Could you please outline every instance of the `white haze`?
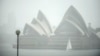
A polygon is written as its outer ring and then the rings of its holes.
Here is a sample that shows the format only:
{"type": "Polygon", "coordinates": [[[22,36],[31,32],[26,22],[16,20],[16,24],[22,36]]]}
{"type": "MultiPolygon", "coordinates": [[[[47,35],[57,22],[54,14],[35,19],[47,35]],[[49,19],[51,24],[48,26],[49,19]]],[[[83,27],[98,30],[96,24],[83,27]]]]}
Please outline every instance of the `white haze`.
{"type": "Polygon", "coordinates": [[[100,10],[99,1],[100,0],[0,0],[0,9],[1,7],[0,12],[0,26],[7,24],[10,22],[11,24],[15,24],[14,27],[15,25],[15,29],[19,29],[23,30],[24,26],[26,22],[31,22],[33,18],[37,18],[38,12],[40,10],[42,11],[50,23],[53,27],[58,25],[62,19],[64,15],[68,8],[72,5],[78,10],[84,19],[86,23],[87,23],[91,22],[93,27],[96,28],[96,27],[100,27],[99,24],[100,18],[99,20],[100,16],[99,15],[100,13],[99,8],[100,10]],[[10,13],[10,17],[9,19],[9,15],[10,13]]]}
{"type": "MultiPolygon", "coordinates": [[[[16,38],[15,31],[16,29],[20,29],[22,33],[25,24],[26,22],[30,23],[33,19],[33,18],[37,18],[38,12],[40,9],[43,12],[49,22],[52,27],[57,27],[62,19],[63,19],[63,17],[65,13],[72,4],[79,12],[85,21],[87,26],[88,26],[89,21],[90,22],[92,23],[92,27],[95,28],[100,27],[99,23],[100,21],[100,0],[0,0],[0,56],[16,56],[16,49],[12,48],[12,46],[15,42],[16,44],[16,38]]],[[[20,52],[20,56],[26,56],[24,55],[30,56],[28,55],[33,56],[48,56],[46,55],[51,56],[79,56],[77,55],[82,56],[99,56],[100,50],[92,50],[84,51],[86,50],[76,51],[67,51],[69,52],[56,50],[53,51],[51,50],[46,51],[48,50],[25,50],[21,49],[20,52]],[[83,54],[84,53],[86,54],[83,54]]]]}

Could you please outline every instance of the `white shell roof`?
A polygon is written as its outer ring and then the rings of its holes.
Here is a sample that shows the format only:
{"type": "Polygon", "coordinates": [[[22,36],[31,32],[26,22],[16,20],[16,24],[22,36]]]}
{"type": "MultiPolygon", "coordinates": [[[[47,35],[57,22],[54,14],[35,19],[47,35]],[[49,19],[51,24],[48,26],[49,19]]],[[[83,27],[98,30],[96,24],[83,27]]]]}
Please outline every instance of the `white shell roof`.
{"type": "MultiPolygon", "coordinates": [[[[88,34],[87,29],[87,28],[83,19],[79,12],[72,6],[70,6],[70,7],[65,14],[61,22],[62,23],[64,21],[68,22],[74,25],[83,35],[88,34]]],[[[54,30],[57,31],[59,29],[54,30]]],[[[60,25],[57,27],[58,28],[60,25]]]]}

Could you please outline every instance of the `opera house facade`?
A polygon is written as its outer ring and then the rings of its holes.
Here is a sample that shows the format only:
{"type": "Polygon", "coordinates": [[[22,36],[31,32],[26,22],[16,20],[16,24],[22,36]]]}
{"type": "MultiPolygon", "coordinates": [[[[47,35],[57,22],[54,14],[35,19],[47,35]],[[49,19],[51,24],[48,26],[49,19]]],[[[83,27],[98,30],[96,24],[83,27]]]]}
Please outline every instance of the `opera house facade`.
{"type": "MultiPolygon", "coordinates": [[[[41,11],[39,11],[37,18],[34,18],[31,23],[26,23],[23,31],[23,35],[20,36],[19,43],[19,47],[23,49],[54,49],[69,50],[74,50],[89,49],[100,49],[100,38],[96,35],[97,34],[93,32],[91,28],[87,27],[84,20],[78,11],[72,6],[70,6],[70,7],[65,14],[63,18],[58,27],[55,28],[57,29],[52,29],[52,26],[50,26],[49,22],[41,11]]],[[[16,44],[14,44],[13,47],[16,48],[16,44]]]]}

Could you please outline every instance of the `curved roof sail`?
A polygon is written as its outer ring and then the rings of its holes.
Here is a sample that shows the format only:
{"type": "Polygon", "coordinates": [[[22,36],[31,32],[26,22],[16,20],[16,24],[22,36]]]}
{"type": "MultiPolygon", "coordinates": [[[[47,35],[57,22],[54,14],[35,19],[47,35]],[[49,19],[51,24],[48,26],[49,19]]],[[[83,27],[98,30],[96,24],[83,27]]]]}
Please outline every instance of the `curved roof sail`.
{"type": "Polygon", "coordinates": [[[81,36],[81,32],[77,29],[79,28],[75,27],[75,25],[74,25],[69,22],[65,20],[62,20],[60,24],[55,31],[55,34],[58,35],[75,35],[80,34],[81,36]]]}
{"type": "Polygon", "coordinates": [[[87,28],[83,19],[79,12],[72,6],[71,6],[65,14],[63,20],[66,19],[66,21],[70,22],[71,24],[75,24],[73,25],[79,29],[80,32],[81,30],[82,34],[85,34],[83,33],[88,34],[87,28]]]}
{"type": "MultiPolygon", "coordinates": [[[[31,23],[27,23],[24,29],[24,33],[23,31],[24,35],[27,31],[25,30],[30,29],[28,27],[32,28],[29,30],[32,31],[34,30],[35,33],[32,34],[38,33],[40,35],[45,35],[45,33],[43,29],[42,29],[40,25],[37,21],[38,20],[34,19],[32,25],[31,23]]],[[[33,32],[29,32],[27,33],[31,33],[33,32]]]]}
{"type": "Polygon", "coordinates": [[[72,6],[71,6],[65,14],[60,24],[55,31],[55,33],[56,33],[60,31],[60,32],[63,31],[61,32],[67,31],[67,33],[70,29],[71,32],[79,32],[83,35],[87,34],[88,32],[87,33],[87,28],[84,21],[82,17],[76,9],[72,6]],[[65,23],[64,24],[64,22],[65,22],[65,23]],[[69,28],[69,29],[68,30],[68,28],[69,28]],[[75,30],[75,28],[76,28],[76,29],[75,30]]]}
{"type": "Polygon", "coordinates": [[[39,25],[44,32],[46,36],[48,35],[47,31],[44,29],[47,28],[42,26],[44,26],[41,22],[40,20],[36,19],[35,19],[37,23],[38,25],[39,23],[39,25]]]}
{"type": "Polygon", "coordinates": [[[23,34],[26,35],[35,35],[40,36],[40,34],[34,29],[33,28],[30,24],[26,23],[24,29],[23,34]]]}
{"type": "Polygon", "coordinates": [[[48,21],[44,15],[40,10],[37,17],[38,21],[40,21],[40,23],[48,35],[50,35],[52,33],[52,29],[48,21]]]}
{"type": "MultiPolygon", "coordinates": [[[[52,33],[52,29],[48,21],[44,15],[40,10],[37,17],[37,19],[33,19],[31,23],[31,25],[35,26],[37,29],[39,28],[40,31],[41,30],[40,32],[39,30],[39,34],[42,30],[42,33],[41,34],[43,33],[44,35],[50,37],[51,33],[52,33]],[[38,27],[38,28],[37,28],[37,27],[38,27]]],[[[24,29],[24,31],[25,31],[25,30],[24,29]]]]}

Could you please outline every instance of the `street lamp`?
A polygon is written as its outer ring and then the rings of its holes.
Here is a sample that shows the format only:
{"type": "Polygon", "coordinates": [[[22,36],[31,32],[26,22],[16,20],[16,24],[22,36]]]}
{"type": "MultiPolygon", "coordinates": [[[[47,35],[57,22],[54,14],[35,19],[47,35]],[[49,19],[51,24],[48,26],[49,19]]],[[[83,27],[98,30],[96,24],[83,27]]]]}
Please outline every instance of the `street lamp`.
{"type": "Polygon", "coordinates": [[[17,40],[17,56],[19,56],[19,40],[20,30],[16,30],[17,40]]]}

